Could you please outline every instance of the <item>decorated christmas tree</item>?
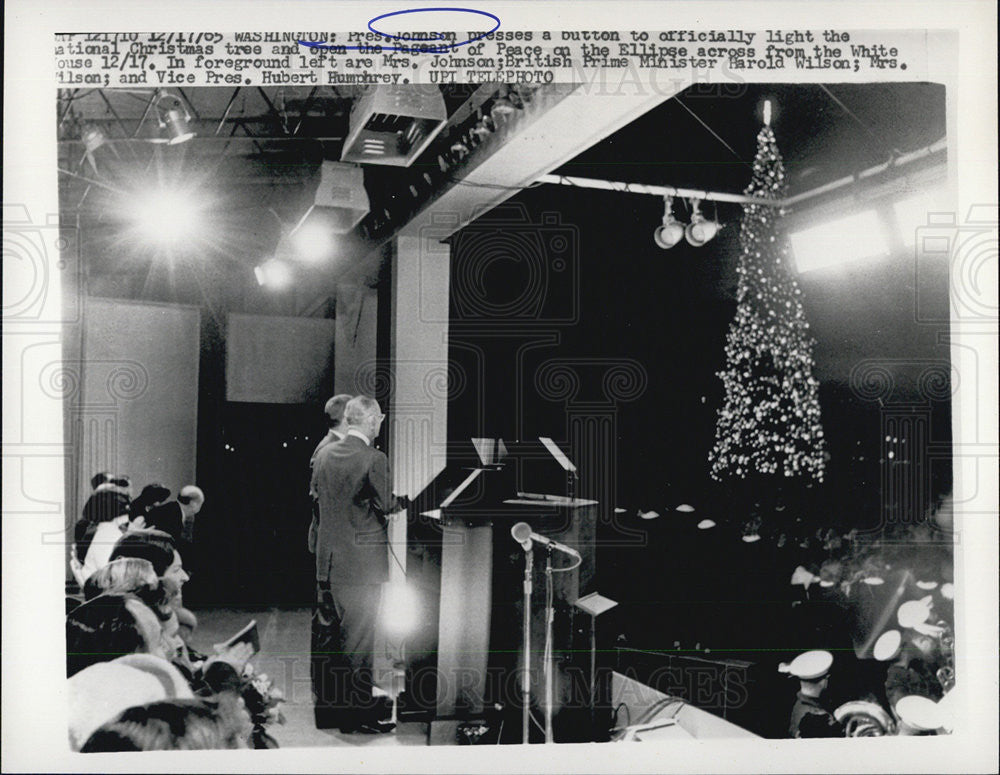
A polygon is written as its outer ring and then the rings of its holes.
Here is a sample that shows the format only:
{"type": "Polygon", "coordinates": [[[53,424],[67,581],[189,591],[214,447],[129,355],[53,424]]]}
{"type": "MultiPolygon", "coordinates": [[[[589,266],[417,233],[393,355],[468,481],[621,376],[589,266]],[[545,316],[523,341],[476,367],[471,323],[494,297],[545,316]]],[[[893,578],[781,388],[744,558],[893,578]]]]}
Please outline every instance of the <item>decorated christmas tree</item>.
{"type": "MultiPolygon", "coordinates": [[[[715,446],[709,454],[713,479],[767,475],[823,479],[825,442],[821,423],[817,381],[814,377],[813,341],[802,307],[800,290],[788,267],[787,243],[781,228],[782,211],[775,205],[751,203],[745,205],[740,235],[741,254],[738,263],[737,310],[726,337],[724,370],[718,373],[726,390],[723,406],[718,410],[715,446]]],[[[783,200],[786,188],[782,161],[771,126],[764,125],[758,136],[752,179],[744,193],[757,199],[783,200]]]]}

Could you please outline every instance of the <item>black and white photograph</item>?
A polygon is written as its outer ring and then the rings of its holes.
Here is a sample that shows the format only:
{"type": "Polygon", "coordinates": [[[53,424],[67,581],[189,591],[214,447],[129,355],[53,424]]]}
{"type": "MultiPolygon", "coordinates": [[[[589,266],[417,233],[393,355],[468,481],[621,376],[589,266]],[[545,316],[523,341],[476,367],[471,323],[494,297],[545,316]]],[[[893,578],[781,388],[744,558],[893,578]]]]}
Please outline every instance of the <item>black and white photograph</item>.
{"type": "MultiPolygon", "coordinates": [[[[959,152],[969,152],[952,53],[949,66],[915,66],[913,77],[841,77],[827,59],[851,48],[834,33],[575,33],[592,80],[534,77],[527,63],[569,55],[538,33],[485,40],[523,58],[521,77],[470,45],[448,50],[498,77],[454,79],[392,60],[403,79],[333,68],[326,59],[363,54],[276,33],[89,34],[65,28],[45,42],[63,64],[38,87],[56,208],[36,213],[4,189],[4,563],[45,555],[46,585],[33,600],[4,598],[4,632],[13,611],[51,620],[42,672],[62,736],[44,742],[58,751],[62,765],[101,770],[172,765],[163,752],[244,750],[211,766],[452,771],[518,767],[511,757],[547,750],[544,768],[629,769],[629,756],[653,769],[687,768],[674,752],[702,744],[699,768],[727,750],[801,750],[803,770],[899,771],[888,751],[966,744],[971,771],[987,766],[996,707],[977,709],[996,686],[995,643],[967,629],[982,615],[996,622],[996,565],[991,576],[969,575],[996,552],[997,199],[969,201],[959,181],[959,152]],[[607,88],[616,54],[645,57],[643,68],[689,68],[651,81],[657,88],[607,88]],[[160,72],[156,55],[181,58],[200,78],[160,72]],[[742,68],[795,62],[791,78],[742,68]],[[64,75],[106,59],[103,78],[64,75]],[[33,416],[55,424],[55,437],[34,432],[33,416]]],[[[5,741],[14,697],[4,690],[5,741]]],[[[995,147],[980,173],[996,178],[995,147]]],[[[5,636],[4,678],[22,669],[8,658],[5,636]]],[[[748,759],[726,769],[764,771],[748,759]]]]}

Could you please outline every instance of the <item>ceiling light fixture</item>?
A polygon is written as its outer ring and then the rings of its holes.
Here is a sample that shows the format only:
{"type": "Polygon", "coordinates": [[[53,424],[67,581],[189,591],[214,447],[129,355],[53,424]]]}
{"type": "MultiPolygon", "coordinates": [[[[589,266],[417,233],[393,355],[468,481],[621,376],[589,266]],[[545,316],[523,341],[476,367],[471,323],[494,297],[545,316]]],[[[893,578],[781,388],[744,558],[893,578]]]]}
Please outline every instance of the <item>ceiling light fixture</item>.
{"type": "Polygon", "coordinates": [[[189,126],[192,117],[180,97],[166,91],[156,101],[158,121],[161,130],[165,130],[167,135],[166,144],[175,145],[184,143],[197,135],[189,126]],[[171,99],[175,101],[175,105],[164,110],[160,104],[164,99],[171,99]]]}
{"type": "Polygon", "coordinates": [[[490,111],[492,118],[496,121],[509,116],[522,108],[523,103],[519,104],[520,100],[511,99],[516,95],[509,87],[503,89],[498,96],[493,102],[490,111]]]}
{"type": "Polygon", "coordinates": [[[672,210],[673,202],[673,197],[669,196],[664,196],[664,213],[661,225],[656,228],[653,235],[656,245],[662,249],[669,249],[677,245],[684,236],[685,232],[684,226],[674,218],[672,210]]]}
{"type": "Polygon", "coordinates": [[[382,84],[371,89],[356,101],[351,109],[350,130],[340,160],[355,162],[409,167],[444,127],[448,117],[443,95],[437,87],[417,88],[406,85],[387,85],[382,84]]]}
{"type": "Polygon", "coordinates": [[[692,200],[692,212],[691,221],[685,230],[685,236],[689,244],[696,247],[702,246],[712,239],[718,232],[721,227],[717,221],[708,221],[700,211],[700,202],[697,200],[692,200]]]}

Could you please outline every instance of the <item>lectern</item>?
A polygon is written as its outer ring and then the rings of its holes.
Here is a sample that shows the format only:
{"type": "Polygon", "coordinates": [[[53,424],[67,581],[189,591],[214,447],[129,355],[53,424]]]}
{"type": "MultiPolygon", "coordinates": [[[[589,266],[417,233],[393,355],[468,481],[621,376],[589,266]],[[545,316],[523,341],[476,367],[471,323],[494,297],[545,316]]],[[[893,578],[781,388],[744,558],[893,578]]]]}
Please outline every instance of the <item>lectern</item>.
{"type": "MultiPolygon", "coordinates": [[[[461,465],[460,454],[417,499],[420,516],[408,530],[409,576],[422,597],[422,610],[429,612],[420,633],[410,640],[412,650],[424,655],[411,663],[411,699],[440,718],[480,714],[485,706],[520,704],[521,674],[525,661],[522,645],[524,614],[524,550],[511,536],[512,525],[525,521],[534,532],[574,548],[583,558],[576,570],[553,574],[552,662],[554,666],[553,711],[556,741],[559,737],[562,707],[585,707],[586,699],[574,695],[586,690],[566,672],[572,650],[574,602],[593,587],[595,568],[595,537],[598,502],[573,497],[576,470],[550,438],[529,442],[490,443],[480,439],[468,447],[472,465],[461,465]]],[[[531,711],[540,726],[544,717],[545,698],[542,650],[545,639],[545,559],[537,557],[532,573],[533,599],[529,614],[531,653],[529,663],[531,711]]]]}

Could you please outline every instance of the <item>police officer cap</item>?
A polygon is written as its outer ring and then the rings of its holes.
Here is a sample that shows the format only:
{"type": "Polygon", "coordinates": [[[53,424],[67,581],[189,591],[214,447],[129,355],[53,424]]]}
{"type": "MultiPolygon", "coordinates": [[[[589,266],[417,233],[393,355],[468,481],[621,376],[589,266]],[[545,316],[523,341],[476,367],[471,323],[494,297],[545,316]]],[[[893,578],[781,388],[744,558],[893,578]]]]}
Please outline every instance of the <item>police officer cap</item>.
{"type": "Polygon", "coordinates": [[[873,654],[876,660],[883,661],[887,661],[895,658],[900,652],[902,637],[899,630],[893,629],[885,632],[880,636],[874,645],[873,654]]]}
{"type": "Polygon", "coordinates": [[[895,706],[896,714],[904,724],[917,731],[933,731],[941,728],[945,722],[944,714],[936,703],[929,698],[917,695],[909,695],[898,700],[895,706]]]}
{"type": "Polygon", "coordinates": [[[897,618],[900,625],[907,628],[914,628],[918,625],[924,624],[930,618],[931,610],[932,596],[927,596],[921,599],[908,601],[902,604],[898,610],[897,614],[897,618]]]}
{"type": "Polygon", "coordinates": [[[788,673],[797,678],[808,681],[818,680],[827,675],[832,665],[833,656],[830,652],[823,650],[814,650],[802,654],[797,657],[789,664],[781,664],[778,671],[788,673]]]}

